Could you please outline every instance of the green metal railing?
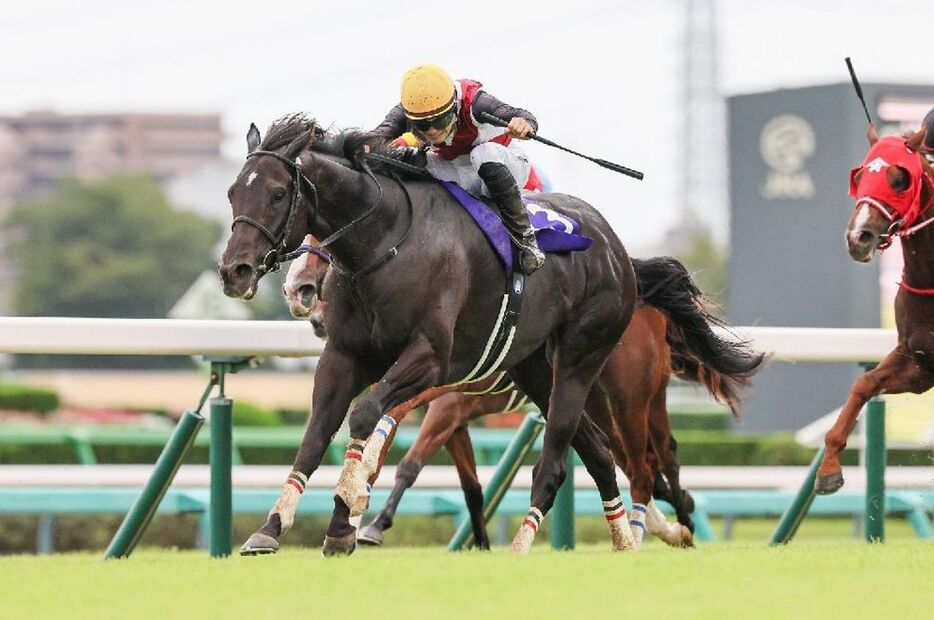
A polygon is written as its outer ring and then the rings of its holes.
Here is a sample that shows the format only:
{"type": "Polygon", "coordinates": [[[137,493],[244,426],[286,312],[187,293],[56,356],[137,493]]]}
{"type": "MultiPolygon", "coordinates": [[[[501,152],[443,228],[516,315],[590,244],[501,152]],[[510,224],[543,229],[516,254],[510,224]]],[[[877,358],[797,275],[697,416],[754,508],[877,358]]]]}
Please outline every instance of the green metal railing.
{"type": "MultiPolygon", "coordinates": [[[[145,486],[124,519],[105,552],[105,559],[128,557],[137,545],[171,484],[178,469],[188,453],[204,421],[200,413],[214,387],[218,387],[218,394],[210,400],[210,500],[208,537],[211,557],[228,557],[232,549],[232,470],[234,450],[232,426],[233,401],[224,395],[225,377],[250,365],[250,357],[211,356],[203,358],[211,364],[210,380],[196,408],[185,412],[166,443],[145,486]]],[[[492,481],[484,493],[484,517],[490,520],[526,456],[533,447],[544,426],[544,420],[538,412],[528,414],[499,461],[492,481]]],[[[573,451],[568,458],[568,474],[555,502],[551,541],[555,548],[574,549],[573,451]]],[[[449,545],[449,549],[459,549],[473,537],[470,525],[465,519],[449,545]]]]}
{"type": "Polygon", "coordinates": [[[177,424],[156,463],[152,474],[118,529],[105,552],[105,559],[125,558],[130,555],[142,537],[181,464],[187,455],[204,420],[200,412],[214,387],[218,387],[218,395],[211,400],[211,430],[210,461],[211,465],[210,548],[212,557],[225,557],[230,555],[232,546],[232,401],[224,396],[225,379],[227,374],[235,373],[249,365],[251,358],[235,356],[211,356],[203,358],[212,365],[209,382],[195,410],[187,410],[177,424]]]}
{"type": "MultiPolygon", "coordinates": [[[[880,397],[875,397],[867,403],[865,417],[865,441],[864,445],[866,480],[864,523],[865,539],[870,542],[884,542],[885,534],[886,502],[885,478],[886,460],[885,429],[885,401],[880,397]]],[[[818,468],[825,454],[825,447],[822,446],[812,461],[805,479],[792,502],[781,518],[777,527],[770,540],[770,545],[786,544],[792,539],[801,523],[806,516],[815,496],[814,486],[818,468]]],[[[876,364],[863,364],[864,369],[871,370],[876,364]]],[[[918,527],[924,528],[926,524],[920,523],[918,527]]]]}

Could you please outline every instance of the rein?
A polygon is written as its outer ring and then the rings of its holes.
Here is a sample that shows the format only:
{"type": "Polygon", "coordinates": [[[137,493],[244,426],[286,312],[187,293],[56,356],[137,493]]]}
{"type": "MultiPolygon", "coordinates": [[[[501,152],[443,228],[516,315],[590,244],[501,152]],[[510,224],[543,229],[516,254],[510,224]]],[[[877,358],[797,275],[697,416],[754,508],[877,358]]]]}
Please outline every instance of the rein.
{"type": "MultiPolygon", "coordinates": [[[[311,219],[316,217],[319,206],[318,192],[315,184],[310,180],[301,167],[300,160],[294,162],[277,152],[265,150],[255,150],[246,157],[271,156],[288,166],[293,174],[293,192],[288,214],[282,230],[278,235],[273,233],[259,221],[244,215],[236,216],[231,225],[231,231],[239,221],[256,228],[269,240],[273,247],[263,258],[262,263],[258,268],[259,276],[280,270],[282,262],[290,261],[306,252],[313,252],[335,267],[337,272],[354,281],[359,277],[376,269],[384,264],[397,254],[398,248],[408,237],[412,223],[412,201],[407,189],[399,180],[393,177],[401,186],[406,196],[410,217],[409,227],[399,242],[373,264],[355,272],[348,271],[338,266],[324,248],[346,235],[352,228],[375,212],[382,202],[383,187],[364,159],[360,163],[362,169],[377,186],[378,196],[375,202],[363,213],[316,245],[303,244],[291,252],[286,251],[286,244],[302,197],[301,186],[302,179],[308,185],[314,197],[311,219]]],[[[415,168],[401,162],[396,162],[404,169],[415,168]]]]}

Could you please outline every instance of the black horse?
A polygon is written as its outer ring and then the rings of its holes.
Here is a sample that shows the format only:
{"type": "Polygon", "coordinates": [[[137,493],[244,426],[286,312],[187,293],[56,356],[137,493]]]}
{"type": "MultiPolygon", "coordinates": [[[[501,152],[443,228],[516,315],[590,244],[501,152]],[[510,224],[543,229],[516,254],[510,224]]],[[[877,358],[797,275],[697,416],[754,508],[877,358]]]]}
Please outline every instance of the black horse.
{"type": "MultiPolygon", "coordinates": [[[[430,388],[454,384],[466,379],[482,357],[504,307],[504,270],[473,221],[438,183],[422,179],[400,180],[368,167],[363,152],[384,150],[370,135],[357,132],[325,133],[309,118],[296,115],[274,122],[263,141],[254,125],[247,134],[249,157],[229,191],[234,217],[232,233],[219,268],[227,296],[249,299],[255,293],[257,281],[310,233],[327,245],[335,263],[322,285],[329,339],[317,368],[312,413],[289,482],[300,493],[344,418],[352,401],[367,385],[377,385],[350,410],[350,443],[346,463],[359,462],[365,442],[386,412],[430,388]]],[[[632,265],[623,245],[602,216],[587,203],[567,195],[543,193],[536,200],[581,222],[581,233],[595,240],[587,252],[553,255],[540,270],[526,280],[521,312],[508,352],[499,364],[546,414],[548,420],[541,457],[535,471],[530,511],[513,544],[515,552],[527,553],[542,516],[547,513],[564,478],[568,448],[572,443],[597,484],[605,509],[615,549],[632,548],[632,536],[625,518],[621,518],[620,495],[606,438],[583,412],[585,400],[604,362],[630,320],[636,299],[636,283],[632,265]]],[[[352,552],[355,545],[355,527],[349,524],[353,497],[339,492],[324,547],[325,554],[352,552]]],[[[284,528],[274,508],[261,531],[276,538],[284,528]]]]}

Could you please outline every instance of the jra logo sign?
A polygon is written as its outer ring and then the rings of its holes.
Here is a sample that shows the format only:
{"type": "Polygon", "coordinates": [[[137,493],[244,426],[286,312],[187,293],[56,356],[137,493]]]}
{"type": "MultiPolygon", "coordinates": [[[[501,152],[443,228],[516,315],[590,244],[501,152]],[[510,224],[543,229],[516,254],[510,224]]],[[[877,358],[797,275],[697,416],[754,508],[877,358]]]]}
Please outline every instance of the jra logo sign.
{"type": "Polygon", "coordinates": [[[808,172],[804,169],[807,161],[814,155],[816,148],[816,139],[812,128],[803,118],[793,115],[780,115],[770,120],[763,128],[760,138],[760,154],[771,170],[760,189],[761,196],[766,199],[812,199],[815,193],[813,180],[808,172]]]}

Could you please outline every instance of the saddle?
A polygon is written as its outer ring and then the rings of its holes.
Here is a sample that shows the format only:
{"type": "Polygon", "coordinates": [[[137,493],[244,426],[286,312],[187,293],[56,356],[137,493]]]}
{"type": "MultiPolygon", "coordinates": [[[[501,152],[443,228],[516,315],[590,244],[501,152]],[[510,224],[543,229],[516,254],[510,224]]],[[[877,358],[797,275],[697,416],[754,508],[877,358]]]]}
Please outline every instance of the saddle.
{"type": "MultiPolygon", "coordinates": [[[[592,243],[592,239],[580,234],[580,224],[572,218],[536,202],[527,194],[522,197],[530,218],[530,222],[534,230],[539,247],[543,252],[554,253],[586,250],[592,243]]],[[[495,208],[481,198],[451,182],[438,181],[446,189],[474,220],[493,248],[508,275],[512,275],[514,263],[513,248],[509,234],[495,208]]]]}

